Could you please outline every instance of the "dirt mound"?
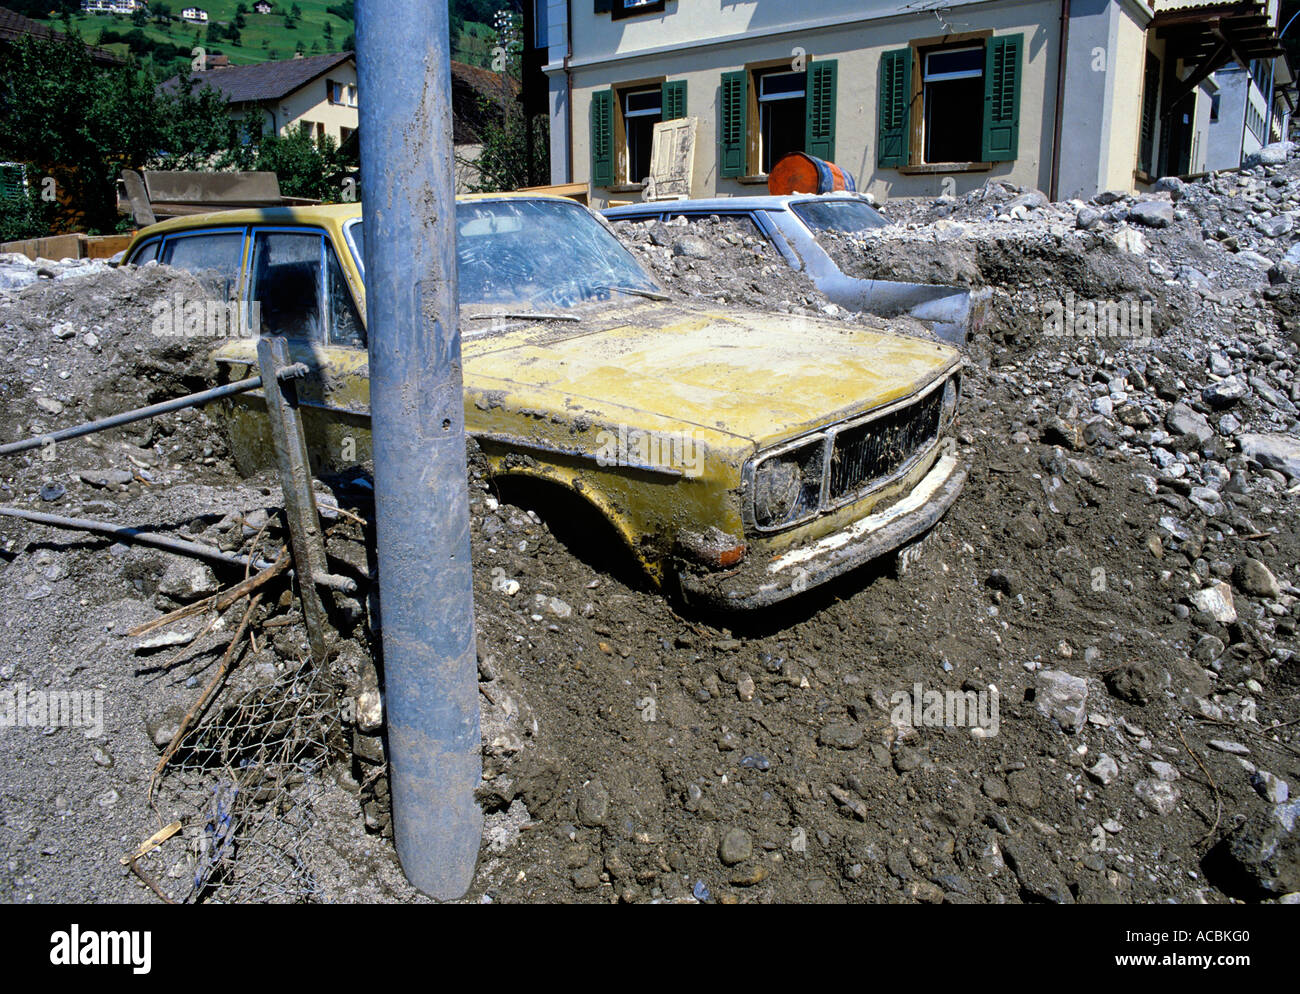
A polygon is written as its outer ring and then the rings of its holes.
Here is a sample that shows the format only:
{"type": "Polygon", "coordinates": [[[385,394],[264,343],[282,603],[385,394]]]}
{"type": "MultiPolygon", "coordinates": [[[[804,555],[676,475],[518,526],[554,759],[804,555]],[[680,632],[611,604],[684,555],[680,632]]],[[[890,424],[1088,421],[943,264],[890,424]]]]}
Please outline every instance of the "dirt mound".
{"type": "MultiPolygon", "coordinates": [[[[845,253],[879,254],[892,276],[914,279],[938,261],[946,274],[995,286],[1003,306],[1037,314],[1066,296],[1151,297],[1169,324],[1152,338],[1115,340],[1006,321],[972,349],[957,436],[972,473],[962,498],[921,546],[755,618],[694,613],[653,591],[564,515],[487,481],[470,445],[471,524],[483,718],[485,837],[469,901],[1177,902],[1278,899],[1290,884],[1296,808],[1289,788],[1300,781],[1300,529],[1300,350],[1276,318],[1290,236],[1279,232],[1295,198],[1295,161],[1145,199],[1049,205],[1005,189],[986,200],[926,206],[967,231],[908,220],[845,253]],[[1173,210],[1166,228],[1137,223],[1129,212],[1157,201],[1173,210]]],[[[0,837],[13,862],[0,899],[140,899],[141,885],[113,871],[111,855],[189,810],[184,843],[169,843],[147,864],[169,891],[185,892],[205,825],[192,798],[156,813],[143,802],[165,716],[197,695],[222,647],[217,633],[165,668],[120,634],[186,597],[186,572],[162,555],[33,526],[5,524],[0,586],[7,637],[0,687],[103,686],[104,735],[13,728],[0,741],[7,810],[0,837]]],[[[413,900],[390,848],[373,599],[364,590],[330,605],[343,630],[339,719],[351,753],[318,770],[304,866],[314,900],[413,900]]],[[[172,288],[179,275],[124,271],[32,288],[0,311],[9,337],[0,368],[21,393],[0,401],[4,432],[32,431],[31,398],[51,393],[77,417],[95,410],[100,390],[122,405],[192,381],[181,356],[124,347],[120,384],[93,349],[70,348],[50,324],[72,320],[80,337],[172,288]]],[[[280,542],[275,479],[234,480],[219,456],[185,455],[208,426],[196,420],[148,442],[160,462],[111,490],[81,480],[77,461],[135,455],[121,440],[16,464],[6,500],[41,507],[40,481],[65,485],[64,505],[166,526],[233,549],[280,542]]],[[[637,248],[675,292],[780,310],[822,307],[801,278],[724,223],[706,236],[672,226],[632,225],[637,248]]],[[[258,646],[237,668],[243,694],[295,678],[302,618],[288,587],[277,587],[254,622],[258,646]]],[[[364,466],[353,478],[321,482],[332,567],[365,583],[373,540],[364,466]]]]}
{"type": "Polygon", "coordinates": [[[711,217],[688,223],[687,219],[613,222],[613,228],[646,269],[655,275],[667,288],[686,297],[715,303],[735,304],[790,313],[821,314],[829,302],[804,274],[794,271],[767,240],[758,235],[749,222],[729,218],[711,217]]]}

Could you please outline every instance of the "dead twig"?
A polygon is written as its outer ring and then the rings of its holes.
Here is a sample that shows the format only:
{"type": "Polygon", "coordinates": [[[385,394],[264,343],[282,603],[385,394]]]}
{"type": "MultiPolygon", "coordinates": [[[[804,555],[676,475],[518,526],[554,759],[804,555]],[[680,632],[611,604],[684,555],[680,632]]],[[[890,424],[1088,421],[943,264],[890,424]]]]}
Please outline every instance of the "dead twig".
{"type": "Polygon", "coordinates": [[[290,561],[286,547],[282,546],[278,558],[271,566],[255,575],[227,589],[195,603],[175,610],[161,617],[133,628],[127,634],[132,637],[143,635],[176,621],[212,610],[220,612],[244,596],[252,593],[288,567],[290,561]]]}
{"type": "Polygon", "coordinates": [[[1206,834],[1197,840],[1197,845],[1211,838],[1217,831],[1221,818],[1222,805],[1221,796],[1214,779],[1200,759],[1190,747],[1180,727],[1175,723],[1175,729],[1186,750],[1196,763],[1208,780],[1212,789],[1216,807],[1214,822],[1206,834]]]}
{"type": "Polygon", "coordinates": [[[358,515],[341,507],[334,507],[338,514],[360,525],[364,526],[368,524],[365,519],[358,515]]]}
{"type": "Polygon", "coordinates": [[[1285,750],[1296,755],[1300,755],[1300,749],[1286,742],[1274,741],[1268,733],[1291,722],[1283,723],[1264,729],[1255,729],[1242,722],[1237,722],[1214,718],[1188,711],[1196,720],[1215,724],[1252,735],[1277,748],[1285,750]]]}
{"type": "Polygon", "coordinates": [[[185,715],[172,739],[164,751],[150,779],[148,798],[151,803],[158,776],[175,753],[194,720],[203,713],[227,674],[236,651],[250,623],[253,613],[261,602],[262,594],[258,593],[253,596],[223,657],[218,671],[209,682],[200,697],[185,715]]]}
{"type": "Polygon", "coordinates": [[[174,905],[179,903],[168,896],[160,887],[138,864],[137,860],[133,859],[129,864],[130,869],[133,873],[138,878],[150,888],[160,900],[167,904],[174,905]]]}

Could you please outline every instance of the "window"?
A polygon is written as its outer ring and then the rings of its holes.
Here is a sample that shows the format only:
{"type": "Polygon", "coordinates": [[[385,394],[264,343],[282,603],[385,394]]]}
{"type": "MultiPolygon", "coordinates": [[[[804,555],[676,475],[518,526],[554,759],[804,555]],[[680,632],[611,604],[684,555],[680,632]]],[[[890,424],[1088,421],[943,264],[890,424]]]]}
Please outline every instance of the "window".
{"type": "Polygon", "coordinates": [[[683,80],[658,83],[638,83],[592,93],[591,128],[592,184],[607,187],[625,184],[639,184],[649,176],[652,157],[654,126],[660,122],[685,118],[687,111],[687,83],[683,80]]]}
{"type": "Polygon", "coordinates": [[[878,89],[877,165],[888,169],[920,165],[1010,161],[1017,158],[1021,68],[1025,36],[1019,35],[978,38],[942,45],[920,40],[908,48],[886,51],[881,58],[878,89]]]}
{"type": "Polygon", "coordinates": [[[313,231],[261,230],[254,235],[250,273],[249,299],[259,305],[262,334],[361,348],[365,346],[364,332],[341,268],[331,246],[321,233],[313,231]]]}
{"type": "Polygon", "coordinates": [[[663,12],[666,5],[664,0],[611,0],[609,7],[612,19],[616,20],[640,15],[663,12]]]}
{"type": "Polygon", "coordinates": [[[549,46],[548,35],[548,0],[534,0],[534,48],[545,48],[549,46]]]}
{"type": "Polygon", "coordinates": [[[772,166],[789,152],[803,151],[806,113],[805,72],[770,71],[756,75],[759,118],[759,145],[760,173],[770,173],[772,166]]]}
{"type": "Polygon", "coordinates": [[[979,161],[981,157],[984,59],[983,46],[930,51],[923,54],[924,162],[935,163],[979,161]]]}
{"type": "Polygon", "coordinates": [[[799,151],[827,160],[834,160],[835,144],[837,62],[833,59],[809,63],[805,72],[790,72],[788,61],[770,67],[753,67],[721,74],[720,176],[738,178],[765,174],[786,154],[799,151]]]}
{"type": "Polygon", "coordinates": [[[156,260],[158,249],[160,245],[160,239],[155,238],[145,242],[138,248],[129,260],[131,264],[138,265],[142,265],[147,262],[156,260]]]}
{"type": "Polygon", "coordinates": [[[662,101],[660,87],[648,89],[623,91],[622,96],[622,107],[625,142],[625,153],[620,164],[625,181],[633,183],[640,182],[649,177],[654,126],[662,120],[662,101]]]}
{"type": "Polygon", "coordinates": [[[340,263],[332,247],[326,244],[325,252],[327,260],[328,280],[327,290],[329,307],[329,344],[357,348],[366,348],[365,334],[340,263]]]}
{"type": "MultiPolygon", "coordinates": [[[[456,205],[459,302],[464,309],[483,304],[500,313],[501,306],[549,310],[572,307],[589,300],[608,300],[621,289],[629,300],[641,293],[656,295],[660,290],[611,231],[586,209],[568,200],[507,200],[464,201],[456,205]]],[[[462,310],[462,319],[474,320],[474,314],[462,310]]]]}
{"type": "Polygon", "coordinates": [[[160,263],[182,269],[202,278],[215,280],[223,287],[227,300],[233,294],[240,272],[245,231],[240,229],[215,232],[200,232],[166,237],[158,257],[160,263]]]}
{"type": "Polygon", "coordinates": [[[742,235],[759,237],[766,241],[767,237],[750,214],[740,213],[710,212],[708,213],[675,213],[669,215],[670,219],[684,219],[693,224],[703,222],[721,223],[725,233],[732,232],[742,235]]]}
{"type": "Polygon", "coordinates": [[[1161,66],[1160,61],[1148,51],[1145,64],[1139,139],[1139,156],[1138,169],[1149,175],[1155,173],[1155,159],[1156,135],[1159,124],[1158,120],[1161,66]]]}
{"type": "Polygon", "coordinates": [[[791,210],[814,232],[833,232],[856,234],[872,229],[888,226],[888,221],[864,201],[847,200],[813,200],[791,203],[791,210]]]}

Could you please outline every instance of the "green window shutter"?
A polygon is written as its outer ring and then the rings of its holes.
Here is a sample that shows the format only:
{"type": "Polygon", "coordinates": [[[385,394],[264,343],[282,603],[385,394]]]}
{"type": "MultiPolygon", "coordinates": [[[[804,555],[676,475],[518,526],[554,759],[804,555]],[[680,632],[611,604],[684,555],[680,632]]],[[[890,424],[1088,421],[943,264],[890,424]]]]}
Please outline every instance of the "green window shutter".
{"type": "Polygon", "coordinates": [[[661,89],[662,113],[661,120],[670,121],[687,117],[687,80],[664,82],[661,89]]]}
{"type": "Polygon", "coordinates": [[[910,118],[912,49],[904,48],[884,52],[881,57],[878,96],[878,136],[877,163],[879,167],[897,168],[908,164],[910,155],[910,118]]]}
{"type": "Polygon", "coordinates": [[[985,85],[985,113],[983,125],[982,156],[984,161],[995,162],[1015,160],[1018,153],[1018,137],[1021,64],[1024,45],[1024,34],[990,38],[986,50],[985,85]]]}
{"type": "Polygon", "coordinates": [[[591,181],[594,186],[611,186],[614,181],[614,144],[613,91],[608,89],[593,93],[591,105],[591,181]]]}
{"type": "Polygon", "coordinates": [[[748,137],[747,130],[747,74],[744,70],[722,73],[721,103],[722,117],[720,129],[721,156],[719,173],[721,177],[740,177],[746,174],[748,137]]]}
{"type": "Polygon", "coordinates": [[[836,100],[837,80],[837,60],[827,60],[812,63],[808,66],[807,115],[804,152],[828,161],[834,161],[835,153],[836,100]]]}

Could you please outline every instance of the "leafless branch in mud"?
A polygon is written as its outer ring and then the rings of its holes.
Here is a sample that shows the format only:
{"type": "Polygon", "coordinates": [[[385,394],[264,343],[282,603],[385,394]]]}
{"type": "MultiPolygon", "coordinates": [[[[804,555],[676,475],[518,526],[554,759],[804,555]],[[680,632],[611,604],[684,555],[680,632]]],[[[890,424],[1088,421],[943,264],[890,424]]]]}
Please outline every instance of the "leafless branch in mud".
{"type": "Polygon", "coordinates": [[[218,669],[198,699],[185,715],[171,741],[165,749],[150,779],[148,798],[152,801],[157,778],[179,747],[194,720],[205,710],[228,673],[233,659],[255,611],[262,599],[262,593],[253,595],[218,669]]]}
{"type": "Polygon", "coordinates": [[[286,548],[282,546],[276,561],[268,568],[234,586],[131,629],[127,635],[134,637],[143,635],[180,620],[210,611],[221,612],[241,598],[254,592],[287,568],[290,561],[286,548]]]}
{"type": "Polygon", "coordinates": [[[1186,750],[1206,777],[1211,787],[1215,802],[1215,815],[1213,823],[1204,836],[1197,840],[1198,845],[1213,837],[1216,833],[1221,820],[1222,806],[1222,799],[1216,783],[1204,764],[1188,743],[1180,726],[1175,723],[1174,728],[1186,750]]]}

